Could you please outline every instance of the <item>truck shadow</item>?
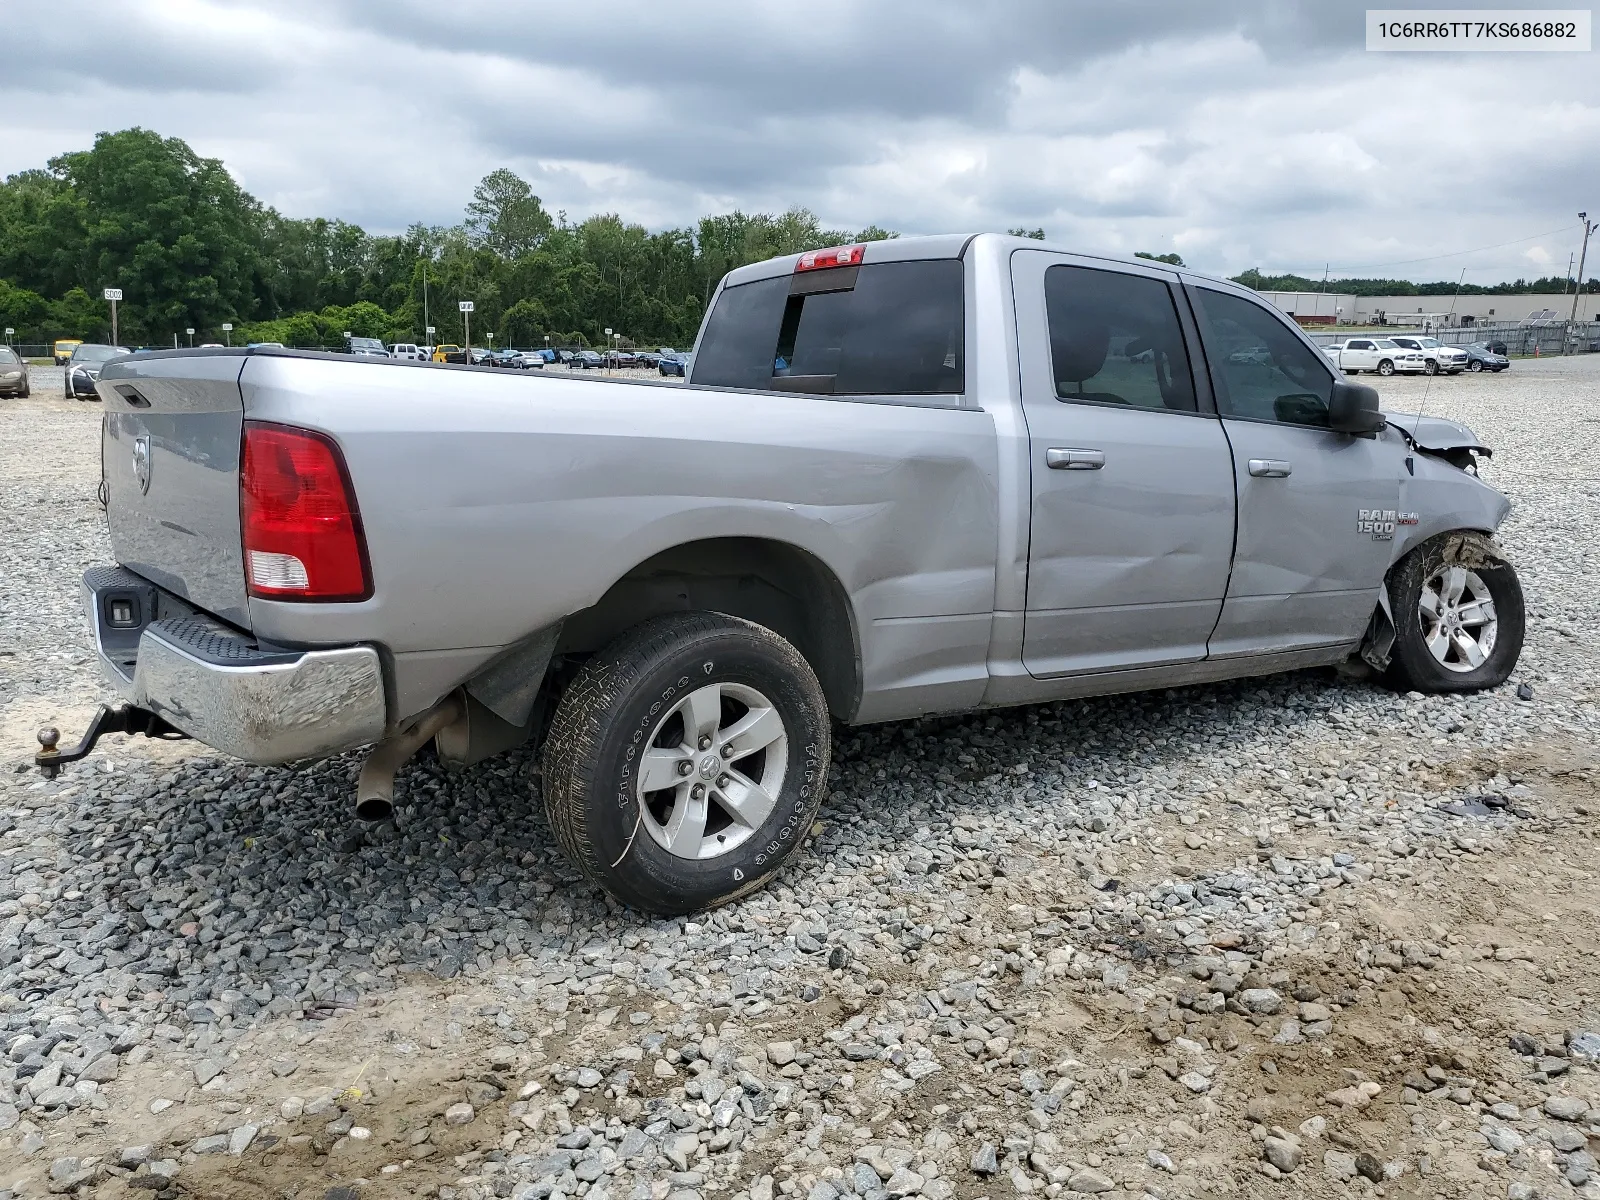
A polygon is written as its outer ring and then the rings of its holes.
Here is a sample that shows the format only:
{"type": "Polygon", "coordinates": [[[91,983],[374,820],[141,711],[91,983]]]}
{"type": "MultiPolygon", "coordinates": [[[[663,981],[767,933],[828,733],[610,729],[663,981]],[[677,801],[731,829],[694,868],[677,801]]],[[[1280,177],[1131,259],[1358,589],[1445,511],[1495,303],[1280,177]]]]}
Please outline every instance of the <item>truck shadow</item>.
{"type": "MultiPolygon", "coordinates": [[[[374,829],[356,823],[351,809],[360,756],[349,755],[304,767],[252,767],[202,756],[109,778],[79,767],[66,778],[81,784],[55,826],[67,860],[52,905],[64,952],[0,960],[17,994],[79,993],[109,986],[124,996],[160,992],[174,1005],[203,1003],[229,991],[236,1014],[255,1005],[283,1012],[324,1009],[350,991],[388,986],[411,970],[439,976],[538,973],[540,957],[563,964],[593,941],[681,930],[682,926],[621,909],[578,875],[559,854],[543,814],[535,755],[523,749],[460,772],[420,759],[401,774],[396,822],[374,829]]],[[[1042,829],[1098,828],[1160,804],[1132,798],[1158,779],[1164,796],[1203,758],[1225,757],[1252,742],[1337,736],[1349,708],[1370,709],[1373,689],[1318,673],[839,730],[821,828],[775,884],[723,911],[796,914],[826,873],[866,872],[881,886],[939,887],[939,871],[1026,843],[1042,829]]],[[[783,948],[786,921],[744,925],[783,948]]],[[[673,987],[666,969],[642,985],[673,987]]]]}

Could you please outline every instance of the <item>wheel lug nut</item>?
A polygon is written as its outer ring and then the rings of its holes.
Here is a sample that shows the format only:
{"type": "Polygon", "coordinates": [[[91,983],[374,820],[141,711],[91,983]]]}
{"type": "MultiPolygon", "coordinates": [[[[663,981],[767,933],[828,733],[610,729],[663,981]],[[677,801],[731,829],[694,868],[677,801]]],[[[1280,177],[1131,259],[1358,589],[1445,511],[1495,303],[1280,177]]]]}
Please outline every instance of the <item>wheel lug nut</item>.
{"type": "Polygon", "coordinates": [[[678,764],[677,773],[681,776],[687,776],[693,773],[693,765],[687,761],[683,761],[678,764]]]}
{"type": "Polygon", "coordinates": [[[691,794],[692,798],[698,800],[704,798],[706,791],[705,786],[697,784],[692,789],[691,794]]]}
{"type": "Polygon", "coordinates": [[[717,778],[717,786],[720,788],[727,788],[731,781],[730,775],[722,774],[717,778]]]}
{"type": "Polygon", "coordinates": [[[712,742],[712,738],[707,735],[699,737],[698,746],[699,750],[704,751],[710,749],[712,742]]]}
{"type": "Polygon", "coordinates": [[[734,754],[734,747],[732,743],[726,743],[721,749],[721,756],[727,759],[731,759],[734,754]]]}

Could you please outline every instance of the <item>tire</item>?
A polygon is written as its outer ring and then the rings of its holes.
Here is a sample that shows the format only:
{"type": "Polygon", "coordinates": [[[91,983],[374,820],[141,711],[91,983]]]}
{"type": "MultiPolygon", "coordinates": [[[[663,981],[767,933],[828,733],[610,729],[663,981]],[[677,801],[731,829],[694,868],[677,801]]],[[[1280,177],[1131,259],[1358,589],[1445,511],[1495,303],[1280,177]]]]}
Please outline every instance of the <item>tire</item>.
{"type": "Polygon", "coordinates": [[[586,663],[557,706],[544,754],[543,787],[549,822],[567,856],[582,873],[623,905],[664,916],[682,915],[722,904],[765,885],[807,836],[823,796],[831,748],[827,704],[814,673],[796,649],[774,632],[751,622],[717,613],[686,613],[653,618],[620,636],[586,663]],[[645,791],[644,755],[654,749],[652,775],[669,786],[645,791]],[[740,805],[746,806],[748,821],[733,817],[740,805]],[[763,737],[760,747],[739,751],[763,737]]]}
{"type": "Polygon", "coordinates": [[[1468,370],[1475,373],[1479,373],[1483,371],[1484,367],[1483,362],[1475,360],[1469,363],[1468,370]]]}
{"type": "Polygon", "coordinates": [[[1425,366],[1425,373],[1431,376],[1439,374],[1440,369],[1438,363],[1433,360],[1428,360],[1425,366]]]}
{"type": "Polygon", "coordinates": [[[1411,551],[1391,572],[1389,595],[1396,626],[1391,675],[1397,686],[1422,692],[1474,692],[1498,686],[1510,676],[1520,658],[1525,632],[1525,604],[1515,569],[1500,557],[1492,541],[1481,534],[1460,531],[1439,535],[1411,551]]]}
{"type": "Polygon", "coordinates": [[[1381,376],[1387,377],[1392,376],[1395,372],[1395,368],[1392,361],[1386,359],[1379,362],[1376,373],[1381,376]]]}

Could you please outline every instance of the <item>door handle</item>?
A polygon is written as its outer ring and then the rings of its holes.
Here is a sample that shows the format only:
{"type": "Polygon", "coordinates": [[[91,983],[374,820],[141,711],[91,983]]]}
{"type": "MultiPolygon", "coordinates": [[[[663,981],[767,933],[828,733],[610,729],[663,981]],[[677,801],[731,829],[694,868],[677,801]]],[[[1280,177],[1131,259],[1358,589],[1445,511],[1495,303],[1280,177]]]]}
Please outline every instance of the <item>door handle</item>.
{"type": "Polygon", "coordinates": [[[1105,464],[1105,454],[1102,450],[1081,448],[1048,448],[1046,457],[1049,469],[1066,470],[1100,470],[1105,464]]]}
{"type": "Polygon", "coordinates": [[[1248,463],[1249,474],[1254,477],[1273,478],[1281,478],[1290,476],[1292,472],[1292,464],[1286,460],[1251,458],[1248,463]]]}

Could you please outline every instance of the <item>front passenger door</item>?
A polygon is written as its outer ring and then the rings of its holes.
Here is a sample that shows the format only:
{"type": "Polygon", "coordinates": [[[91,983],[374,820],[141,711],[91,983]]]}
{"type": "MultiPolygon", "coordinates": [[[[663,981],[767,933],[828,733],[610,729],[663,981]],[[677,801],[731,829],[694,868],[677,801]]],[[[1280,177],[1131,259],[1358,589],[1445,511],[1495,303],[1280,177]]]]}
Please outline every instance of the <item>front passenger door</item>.
{"type": "Polygon", "coordinates": [[[1238,490],[1238,527],[1232,574],[1218,625],[1210,640],[1210,656],[1221,658],[1345,645],[1359,640],[1375,607],[1390,555],[1398,498],[1402,454],[1390,433],[1367,439],[1328,430],[1328,406],[1335,377],[1326,362],[1278,312],[1238,292],[1198,283],[1189,288],[1201,325],[1218,408],[1232,451],[1238,490]],[[1241,361],[1237,348],[1266,345],[1266,361],[1241,361]]]}

